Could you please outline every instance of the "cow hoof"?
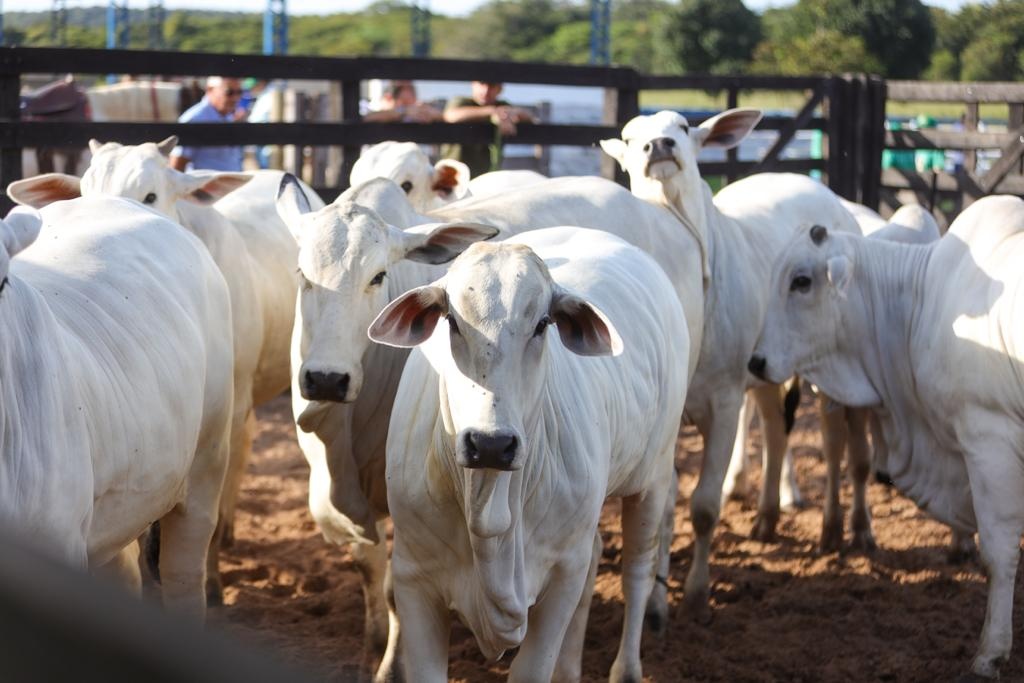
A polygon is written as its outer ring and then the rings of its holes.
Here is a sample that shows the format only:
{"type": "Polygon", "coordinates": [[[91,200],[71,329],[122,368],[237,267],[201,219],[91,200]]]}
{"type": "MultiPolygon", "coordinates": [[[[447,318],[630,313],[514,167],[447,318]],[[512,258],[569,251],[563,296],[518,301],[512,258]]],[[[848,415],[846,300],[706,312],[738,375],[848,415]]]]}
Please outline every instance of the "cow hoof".
{"type": "Polygon", "coordinates": [[[660,638],[666,631],[668,619],[668,606],[666,590],[663,587],[656,585],[648,601],[645,613],[645,623],[653,635],[660,638]]]}
{"type": "Polygon", "coordinates": [[[778,513],[758,513],[751,534],[751,538],[758,541],[766,543],[774,542],[776,539],[776,528],[778,520],[778,513]]]}
{"type": "Polygon", "coordinates": [[[843,537],[843,525],[827,524],[823,526],[820,542],[820,549],[823,554],[837,553],[842,549],[843,537]]]}
{"type": "Polygon", "coordinates": [[[853,537],[848,548],[851,552],[857,552],[865,554],[869,554],[877,549],[877,545],[872,533],[870,530],[854,531],[853,537]]]}

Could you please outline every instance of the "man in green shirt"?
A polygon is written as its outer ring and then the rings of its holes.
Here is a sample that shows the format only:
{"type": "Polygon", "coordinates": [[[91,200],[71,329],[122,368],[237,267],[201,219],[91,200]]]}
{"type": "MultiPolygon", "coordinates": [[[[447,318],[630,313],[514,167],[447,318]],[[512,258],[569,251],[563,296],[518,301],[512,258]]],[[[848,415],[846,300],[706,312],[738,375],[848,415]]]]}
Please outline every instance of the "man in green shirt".
{"type": "MultiPolygon", "coordinates": [[[[499,138],[516,134],[516,124],[523,122],[535,122],[533,115],[525,109],[513,106],[499,97],[503,87],[501,83],[491,83],[479,81],[472,81],[472,97],[455,97],[447,103],[443,115],[444,121],[452,123],[469,122],[491,122],[497,127],[499,138]]],[[[441,147],[440,153],[442,158],[452,158],[463,162],[469,167],[473,177],[500,168],[501,156],[500,144],[489,145],[449,144],[441,147]]]]}

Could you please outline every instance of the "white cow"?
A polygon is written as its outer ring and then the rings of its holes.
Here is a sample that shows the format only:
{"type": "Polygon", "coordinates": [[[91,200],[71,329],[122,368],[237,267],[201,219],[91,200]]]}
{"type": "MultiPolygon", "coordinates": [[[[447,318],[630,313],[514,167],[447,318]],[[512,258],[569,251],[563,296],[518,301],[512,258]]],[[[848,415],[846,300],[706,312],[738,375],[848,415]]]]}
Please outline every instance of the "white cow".
{"type": "Polygon", "coordinates": [[[416,681],[446,681],[451,611],[471,629],[485,657],[496,660],[507,649],[518,647],[509,680],[579,680],[587,616],[601,548],[597,526],[605,496],[622,497],[624,626],[611,681],[641,681],[640,645],[645,603],[654,584],[661,522],[673,475],[675,443],[685,398],[689,336],[673,287],[651,257],[620,239],[594,230],[556,228],[525,233],[499,244],[475,244],[457,259],[444,278],[401,295],[380,314],[368,332],[374,341],[398,347],[420,346],[406,364],[393,411],[387,445],[388,498],[396,529],[391,573],[403,632],[402,655],[406,673],[416,681]],[[556,326],[561,343],[547,329],[556,326]]]}
{"type": "Polygon", "coordinates": [[[350,174],[350,186],[356,186],[374,178],[387,178],[399,185],[408,196],[411,203],[419,211],[426,211],[443,206],[466,195],[470,181],[470,170],[464,163],[453,159],[441,159],[435,164],[431,164],[427,155],[418,144],[411,142],[384,141],[366,149],[356,161],[350,174]]]}
{"type": "Polygon", "coordinates": [[[894,483],[928,512],[966,536],[978,530],[981,554],[990,580],[988,606],[979,650],[971,668],[975,675],[994,678],[1011,649],[1013,592],[1024,522],[1024,384],[1021,365],[1024,340],[1020,261],[1024,256],[1024,201],[1015,197],[989,197],[974,203],[955,220],[946,236],[931,245],[907,245],[834,234],[819,225],[795,238],[774,266],[770,306],[761,339],[750,361],[751,370],[773,381],[798,371],[848,406],[877,406],[889,449],[888,466],[894,483]]]}
{"type": "MultiPolygon", "coordinates": [[[[92,163],[82,178],[60,174],[48,174],[11,183],[8,193],[16,201],[38,207],[65,198],[103,194],[131,197],[175,220],[203,241],[224,275],[231,293],[235,351],[235,414],[232,428],[230,465],[221,505],[222,519],[214,544],[230,540],[234,507],[251,444],[251,416],[253,406],[273,398],[289,385],[288,355],[290,332],[294,319],[294,296],[298,282],[295,270],[298,248],[272,205],[274,189],[280,182],[281,173],[272,171],[255,174],[198,172],[194,174],[180,173],[167,166],[167,156],[178,140],[174,136],[160,143],[129,146],[91,141],[92,163]],[[254,177],[252,189],[240,189],[254,177]],[[212,205],[223,196],[223,204],[212,205]],[[235,190],[240,196],[228,199],[235,190]]],[[[215,552],[210,554],[211,599],[219,599],[220,588],[215,552]]],[[[323,206],[315,194],[312,201],[323,206]]]]}
{"type": "MultiPolygon", "coordinates": [[[[866,552],[875,547],[866,495],[866,490],[872,462],[878,471],[885,473],[887,456],[884,439],[872,409],[844,407],[811,385],[816,392],[822,424],[823,450],[827,467],[827,477],[822,531],[820,545],[823,552],[834,552],[842,547],[844,532],[843,514],[840,499],[841,466],[844,449],[848,449],[853,493],[851,519],[853,534],[851,547],[866,552]],[[869,427],[872,435],[872,446],[869,450],[867,435],[869,427]]],[[[866,207],[842,200],[844,206],[852,213],[864,232],[872,238],[915,244],[928,243],[939,239],[939,228],[930,213],[918,205],[906,205],[897,210],[888,222],[866,207]]],[[[749,395],[741,417],[740,431],[726,480],[725,494],[742,495],[745,490],[747,460],[744,447],[746,442],[746,417],[753,412],[749,395]]],[[[952,558],[957,559],[971,552],[973,541],[970,537],[954,540],[952,558]]],[[[795,482],[790,485],[796,490],[795,482]]]]}
{"type": "Polygon", "coordinates": [[[787,438],[784,422],[783,392],[779,386],[754,383],[746,371],[746,362],[755,343],[767,303],[766,289],[772,261],[799,227],[819,223],[834,229],[859,232],[856,222],[831,191],[809,177],[792,174],[757,174],[727,186],[713,199],[697,168],[697,153],[701,147],[733,147],[745,137],[762,117],[758,110],[729,110],[692,129],[683,115],[669,111],[634,118],[623,127],[622,139],[602,140],[601,147],[629,173],[633,193],[649,202],[671,208],[681,222],[699,235],[704,245],[708,291],[705,301],[705,323],[700,356],[688,395],[687,416],[695,422],[706,443],[699,482],[691,501],[691,515],[696,536],[693,562],[685,585],[687,605],[700,620],[709,620],[709,557],[712,535],[720,513],[724,478],[737,437],[737,426],[746,388],[752,388],[762,417],[768,458],[753,537],[772,539],[779,514],[779,486],[787,438]]]}
{"type": "MultiPolygon", "coordinates": [[[[377,179],[348,190],[331,205],[314,214],[294,186],[283,185],[278,207],[299,242],[302,278],[292,345],[292,399],[300,446],[310,464],[310,509],[326,539],[337,544],[356,542],[352,553],[361,570],[366,605],[367,667],[384,656],[381,673],[392,663],[387,646],[389,623],[383,587],[387,564],[387,548],[382,542],[387,506],[384,475],[384,449],[391,406],[407,353],[371,344],[363,332],[390,300],[408,289],[438,279],[445,269],[413,263],[444,263],[469,242],[493,236],[497,230],[478,227],[489,222],[510,234],[540,227],[579,223],[617,233],[654,256],[668,275],[683,306],[690,334],[688,371],[695,367],[704,310],[700,247],[693,236],[669,212],[639,200],[622,187],[600,178],[564,178],[551,180],[513,194],[459,202],[427,216],[415,212],[400,188],[388,179],[377,179]],[[426,223],[435,225],[414,231],[401,230],[426,223]]],[[[660,583],[652,596],[651,613],[661,626],[666,622],[667,604],[666,587],[660,583]]],[[[663,576],[669,567],[667,551],[659,571],[663,576]]],[[[666,509],[668,530],[672,510],[666,509]]]]}
{"type": "Polygon", "coordinates": [[[74,565],[91,568],[122,564],[135,553],[135,539],[156,519],[163,523],[161,567],[164,603],[171,607],[202,618],[206,606],[203,589],[207,548],[213,533],[225,470],[232,406],[232,340],[230,301],[224,279],[200,243],[167,220],[131,201],[114,198],[87,198],[54,204],[40,212],[18,207],[0,225],[0,314],[5,332],[0,339],[0,410],[5,427],[0,456],[0,519],[74,565]]]}
{"type": "Polygon", "coordinates": [[[87,90],[92,121],[159,121],[172,122],[176,121],[180,112],[182,83],[153,81],[123,82],[93,87],[87,90]]]}
{"type": "Polygon", "coordinates": [[[468,187],[468,194],[476,198],[491,196],[528,187],[549,180],[546,176],[534,171],[523,169],[519,170],[501,170],[485,173],[470,180],[468,187]]]}

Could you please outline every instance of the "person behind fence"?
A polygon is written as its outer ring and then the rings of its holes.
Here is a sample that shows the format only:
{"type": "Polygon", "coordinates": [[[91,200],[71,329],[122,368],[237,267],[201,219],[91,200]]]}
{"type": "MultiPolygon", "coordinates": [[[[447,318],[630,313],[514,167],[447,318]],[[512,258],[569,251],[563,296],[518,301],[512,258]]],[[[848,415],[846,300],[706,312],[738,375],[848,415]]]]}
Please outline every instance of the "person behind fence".
{"type": "MultiPolygon", "coordinates": [[[[243,92],[242,84],[239,79],[216,76],[207,78],[205,94],[199,102],[184,112],[177,120],[182,123],[227,123],[246,120],[246,111],[238,106],[243,92]]],[[[169,162],[172,167],[180,171],[189,169],[207,169],[223,171],[242,171],[243,150],[240,145],[227,145],[225,146],[205,146],[201,147],[179,146],[172,151],[169,162]]]]}
{"type": "Polygon", "coordinates": [[[491,82],[473,81],[471,85],[471,97],[455,97],[447,103],[443,115],[446,122],[452,123],[475,122],[492,122],[497,128],[495,144],[451,144],[442,146],[440,153],[441,158],[452,158],[467,164],[473,177],[501,168],[501,138],[516,135],[517,123],[536,122],[535,117],[526,109],[514,106],[506,101],[498,99],[504,84],[491,82]]]}
{"type": "Polygon", "coordinates": [[[418,100],[414,83],[409,80],[393,80],[385,87],[378,106],[363,113],[362,120],[368,122],[385,122],[428,123],[442,120],[442,112],[432,105],[418,100]]]}

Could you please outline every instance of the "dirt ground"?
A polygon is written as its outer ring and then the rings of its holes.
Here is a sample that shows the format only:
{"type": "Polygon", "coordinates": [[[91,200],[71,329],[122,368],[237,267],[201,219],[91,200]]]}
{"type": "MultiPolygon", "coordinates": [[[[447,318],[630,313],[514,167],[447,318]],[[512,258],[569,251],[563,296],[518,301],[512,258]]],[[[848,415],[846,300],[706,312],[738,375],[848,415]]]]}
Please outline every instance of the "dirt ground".
{"type": "MultiPolygon", "coordinates": [[[[662,640],[645,635],[643,662],[646,681],[776,681],[799,682],[882,681],[947,681],[968,670],[984,618],[986,595],[984,575],[977,561],[954,567],[946,562],[949,531],[920,512],[912,503],[884,486],[872,484],[869,494],[878,549],[870,557],[855,553],[821,555],[817,549],[825,475],[816,416],[805,403],[792,440],[802,489],[809,504],[805,509],[781,514],[778,543],[750,541],[757,495],[727,504],[716,535],[711,564],[713,620],[708,627],[691,622],[682,611],[674,615],[662,640]]],[[[234,634],[309,670],[328,682],[354,679],[361,653],[363,609],[359,578],[346,549],[328,545],[317,531],[306,504],[308,468],[296,444],[288,399],[282,396],[258,411],[259,432],[240,500],[235,545],[222,555],[226,605],[213,618],[234,634]]],[[[622,614],[618,567],[620,540],[616,503],[606,505],[601,527],[605,542],[587,633],[583,667],[584,681],[605,681],[618,645],[622,614]]],[[[677,461],[682,472],[669,584],[671,605],[681,605],[683,584],[691,557],[692,531],[687,507],[700,462],[700,438],[690,428],[681,432],[677,461]]],[[[508,658],[490,665],[484,661],[467,629],[453,630],[449,674],[456,681],[500,681],[507,675],[508,658]]],[[[1024,681],[1024,659],[1019,638],[1012,658],[1002,669],[1003,680],[1024,681]]],[[[1014,624],[1023,624],[1019,596],[1014,624]]],[[[844,485],[843,502],[848,510],[850,488],[844,485]]],[[[756,429],[750,452],[760,448],[756,429]]],[[[753,484],[759,485],[759,467],[754,468],[753,484]]]]}

